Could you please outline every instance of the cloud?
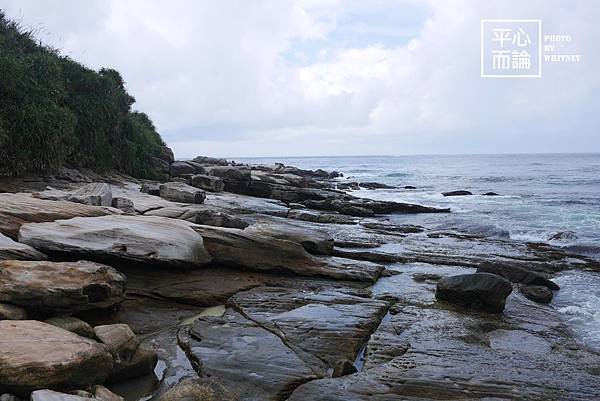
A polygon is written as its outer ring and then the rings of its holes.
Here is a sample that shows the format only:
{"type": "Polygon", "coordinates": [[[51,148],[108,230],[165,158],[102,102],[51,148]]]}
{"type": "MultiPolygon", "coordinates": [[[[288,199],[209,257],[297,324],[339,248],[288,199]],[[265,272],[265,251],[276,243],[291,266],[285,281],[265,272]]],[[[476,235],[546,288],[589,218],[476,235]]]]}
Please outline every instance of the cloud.
{"type": "Polygon", "coordinates": [[[589,1],[534,0],[529,2],[460,0],[423,2],[417,1],[244,1],[202,2],[181,0],[170,2],[131,0],[71,2],[1,0],[0,6],[27,25],[46,27],[39,37],[93,68],[108,66],[120,70],[137,102],[135,107],[148,113],[179,158],[205,153],[226,156],[249,155],[279,155],[507,152],[574,151],[600,148],[598,99],[597,52],[599,6],[589,1]],[[479,75],[479,31],[481,18],[543,18],[545,31],[573,35],[573,48],[584,57],[579,64],[545,65],[543,79],[482,79],[479,75]]]}

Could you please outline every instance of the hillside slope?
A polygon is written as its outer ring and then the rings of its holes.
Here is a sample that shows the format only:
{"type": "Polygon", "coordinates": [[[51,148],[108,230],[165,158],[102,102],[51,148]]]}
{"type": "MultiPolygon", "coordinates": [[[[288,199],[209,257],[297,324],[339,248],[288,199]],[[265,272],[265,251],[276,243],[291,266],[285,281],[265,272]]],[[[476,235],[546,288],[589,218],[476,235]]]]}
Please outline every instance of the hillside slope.
{"type": "Polygon", "coordinates": [[[110,69],[92,70],[67,57],[61,55],[58,51],[35,41],[32,31],[22,29],[17,23],[6,18],[0,9],[0,175],[11,176],[35,173],[51,173],[61,167],[90,168],[99,171],[117,170],[138,177],[157,178],[160,174],[161,159],[168,159],[172,157],[148,116],[131,109],[135,99],[125,91],[123,78],[117,71],[110,69]]]}

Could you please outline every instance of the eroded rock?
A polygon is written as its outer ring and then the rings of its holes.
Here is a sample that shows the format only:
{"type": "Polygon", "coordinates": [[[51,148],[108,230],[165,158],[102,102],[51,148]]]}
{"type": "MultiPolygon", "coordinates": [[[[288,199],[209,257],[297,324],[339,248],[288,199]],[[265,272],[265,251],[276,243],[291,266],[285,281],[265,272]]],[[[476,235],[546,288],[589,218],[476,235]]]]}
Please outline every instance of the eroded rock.
{"type": "Polygon", "coordinates": [[[23,260],[42,260],[46,259],[46,255],[25,244],[18,243],[0,233],[0,260],[8,260],[12,259],[23,260]]]}
{"type": "Polygon", "coordinates": [[[146,344],[143,345],[127,324],[109,324],[94,327],[94,332],[96,336],[102,343],[106,345],[109,351],[113,355],[115,363],[113,370],[108,378],[109,381],[114,382],[121,381],[137,377],[146,375],[152,372],[158,360],[156,352],[146,344]]]}
{"type": "Polygon", "coordinates": [[[0,321],[0,388],[18,394],[26,394],[32,391],[42,389],[66,389],[81,388],[96,383],[103,382],[113,368],[113,359],[104,345],[40,321],[23,320],[21,321],[0,321]]]}
{"type": "Polygon", "coordinates": [[[197,226],[193,228],[203,237],[206,248],[212,257],[215,264],[262,271],[271,270],[292,272],[300,275],[329,277],[339,279],[369,281],[375,281],[383,269],[380,265],[365,262],[359,263],[339,258],[318,258],[311,255],[298,243],[246,232],[245,230],[203,226],[197,226]]]}
{"type": "Polygon", "coordinates": [[[52,201],[33,198],[28,194],[2,194],[0,196],[0,233],[15,239],[17,238],[19,229],[22,224],[29,223],[49,222],[61,219],[69,219],[74,217],[89,216],[102,216],[121,213],[120,211],[113,209],[91,206],[64,201],[52,201]]]}
{"type": "Polygon", "coordinates": [[[99,308],[108,308],[122,301],[124,294],[126,280],[125,276],[109,266],[87,261],[71,262],[25,261],[1,261],[0,266],[0,302],[8,302],[37,312],[54,313],[66,313],[99,308]]]}
{"type": "Polygon", "coordinates": [[[68,201],[95,206],[112,206],[112,193],[110,185],[106,183],[95,182],[83,186],[78,189],[69,196],[68,201]]]}
{"type": "Polygon", "coordinates": [[[159,185],[159,193],[162,198],[175,202],[200,204],[203,203],[206,197],[205,192],[184,183],[170,182],[159,185]]]}
{"type": "Polygon", "coordinates": [[[152,216],[129,216],[121,215],[63,220],[47,223],[27,224],[22,226],[19,235],[20,241],[41,250],[100,259],[122,259],[158,265],[196,267],[210,262],[211,258],[204,247],[202,238],[184,221],[152,216]]]}
{"type": "Polygon", "coordinates": [[[219,178],[202,174],[198,174],[191,177],[191,185],[197,188],[212,192],[219,192],[223,191],[225,185],[223,181],[219,178]]]}

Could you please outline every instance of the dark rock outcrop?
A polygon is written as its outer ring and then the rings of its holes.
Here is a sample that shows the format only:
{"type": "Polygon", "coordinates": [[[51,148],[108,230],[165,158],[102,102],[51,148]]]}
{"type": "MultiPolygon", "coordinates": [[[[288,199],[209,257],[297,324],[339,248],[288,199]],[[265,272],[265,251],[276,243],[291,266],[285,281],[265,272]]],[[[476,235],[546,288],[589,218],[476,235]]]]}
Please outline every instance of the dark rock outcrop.
{"type": "Polygon", "coordinates": [[[170,166],[169,173],[171,177],[178,177],[187,174],[194,174],[195,170],[194,166],[191,165],[186,162],[180,161],[175,161],[170,164],[170,166]]]}
{"type": "Polygon", "coordinates": [[[478,268],[477,272],[495,274],[505,278],[511,282],[520,284],[538,286],[544,286],[551,290],[558,290],[561,288],[556,284],[541,274],[534,271],[529,271],[517,266],[494,264],[483,264],[478,268]]]}
{"type": "Polygon", "coordinates": [[[547,304],[551,302],[554,295],[552,290],[545,286],[533,285],[529,286],[519,286],[519,292],[529,299],[533,301],[538,303],[547,304]]]}
{"type": "Polygon", "coordinates": [[[447,277],[442,279],[437,283],[436,298],[448,302],[469,308],[478,309],[487,312],[496,313],[500,313],[504,310],[506,299],[512,291],[512,286],[509,281],[497,275],[486,273],[476,273],[447,277]]]}
{"type": "Polygon", "coordinates": [[[445,197],[456,196],[466,196],[473,195],[472,192],[464,190],[457,190],[455,191],[444,192],[441,194],[445,197]]]}
{"type": "Polygon", "coordinates": [[[220,178],[206,175],[202,174],[198,174],[191,177],[191,185],[197,188],[212,192],[220,192],[224,190],[225,184],[220,178]]]}

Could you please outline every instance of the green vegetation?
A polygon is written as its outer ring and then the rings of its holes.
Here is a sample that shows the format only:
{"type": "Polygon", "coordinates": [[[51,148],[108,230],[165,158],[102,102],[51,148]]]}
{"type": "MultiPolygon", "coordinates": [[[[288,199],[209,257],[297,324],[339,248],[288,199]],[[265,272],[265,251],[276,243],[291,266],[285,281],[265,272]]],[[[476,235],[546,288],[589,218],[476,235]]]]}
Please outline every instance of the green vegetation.
{"type": "Polygon", "coordinates": [[[35,41],[32,32],[23,29],[15,22],[6,19],[4,14],[0,9],[0,175],[21,175],[29,173],[50,173],[63,166],[75,168],[85,167],[100,171],[117,170],[139,177],[153,178],[153,157],[160,157],[164,144],[151,121],[145,114],[132,111],[131,107],[135,100],[126,92],[123,79],[117,71],[110,69],[102,69],[96,72],[35,41]]]}

